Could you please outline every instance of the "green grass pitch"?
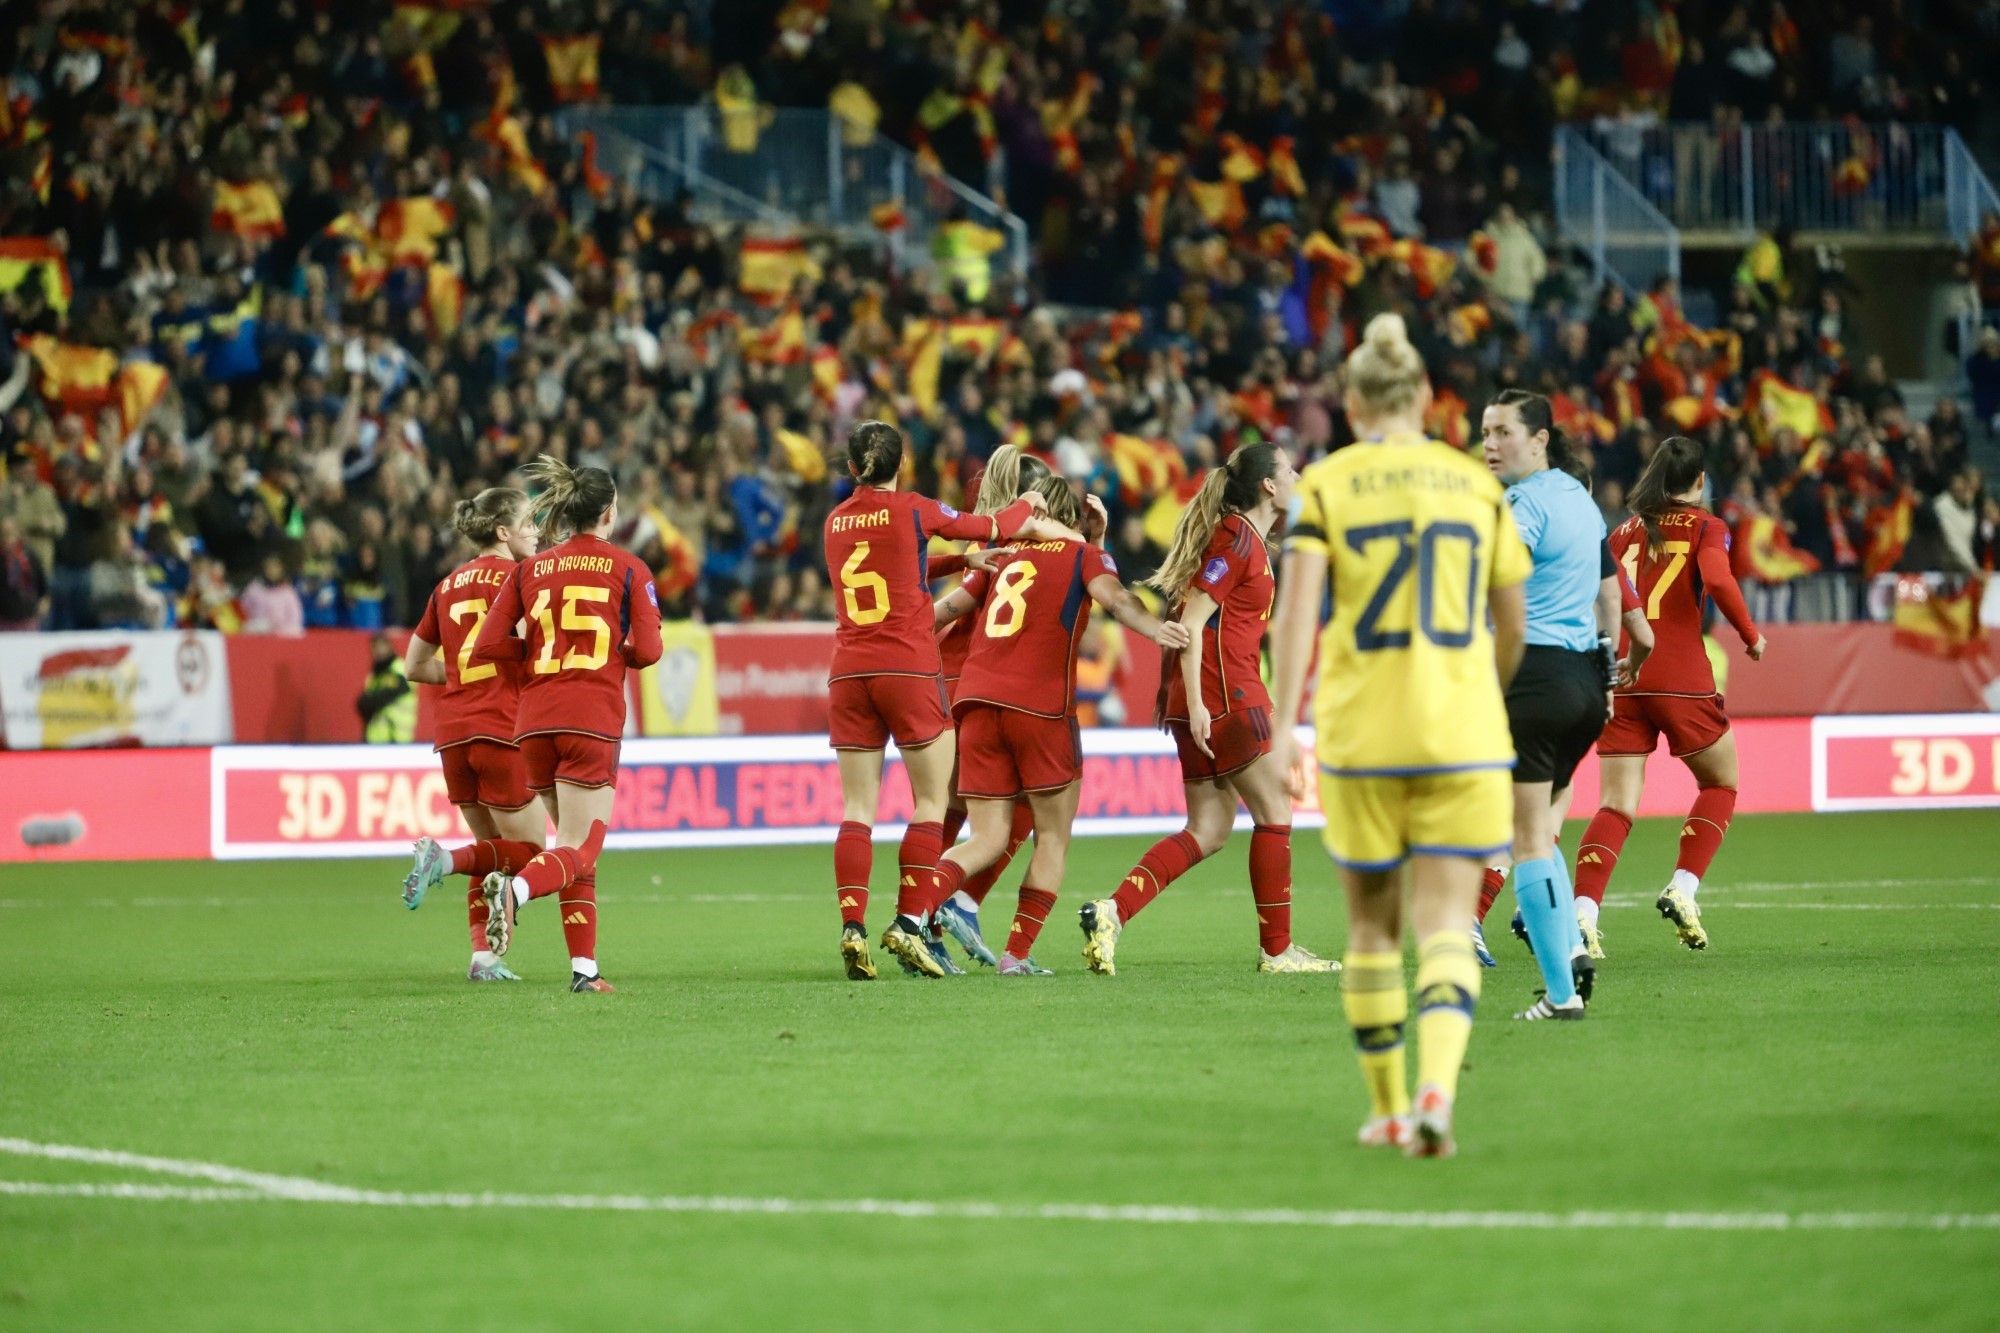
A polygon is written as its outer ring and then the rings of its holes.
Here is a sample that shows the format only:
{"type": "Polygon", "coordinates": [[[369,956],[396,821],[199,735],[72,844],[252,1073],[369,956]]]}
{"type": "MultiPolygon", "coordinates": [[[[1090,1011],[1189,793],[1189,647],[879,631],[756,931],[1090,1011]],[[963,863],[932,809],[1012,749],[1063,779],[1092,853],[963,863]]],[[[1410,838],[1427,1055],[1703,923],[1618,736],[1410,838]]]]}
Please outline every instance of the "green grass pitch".
{"type": "MultiPolygon", "coordinates": [[[[1642,822],[1613,887],[1599,1000],[1583,1025],[1512,1025],[1536,974],[1502,923],[1461,1093],[1459,1158],[1418,1164],[1352,1146],[1365,1106],[1332,978],[1256,976],[1242,837],[1149,910],[1124,937],[1116,980],[1082,972],[1074,907],[1115,886],[1144,840],[1084,841],[1038,954],[1055,978],[843,981],[824,848],[611,855],[602,874],[602,962],[619,995],[570,996],[554,911],[532,908],[509,961],[530,979],[518,987],[466,985],[461,880],[411,915],[397,902],[401,861],[10,867],[0,877],[0,1138],[156,1155],[370,1191],[393,1206],[255,1196],[264,1186],[0,1150],[0,1328],[1068,1327],[1559,1328],[1992,1328],[2000,1302],[2000,1229],[1871,1226],[1774,1229],[1797,1216],[2000,1212],[2000,815],[1960,813],[1741,818],[1702,896],[1713,949],[1688,955],[1649,905],[1672,863],[1673,822],[1642,822]],[[546,1195],[996,1204],[995,1215],[562,1209],[546,1195]],[[1577,1209],[1646,1214],[1636,1225],[1410,1225],[1449,1211],[1568,1215],[1577,1209]],[[1043,1205],[1141,1205],[1210,1210],[1179,1222],[1035,1212],[1043,1205]],[[1768,1218],[1759,1230],[1666,1227],[1660,1213],[1768,1218]],[[485,1191],[535,1196],[453,1208],[409,1195],[485,1191]],[[144,1187],[124,1195],[24,1193],[79,1185],[144,1187]]],[[[1332,873],[1313,838],[1296,846],[1299,939],[1337,957],[1344,927],[1332,873]]],[[[989,937],[1004,934],[1015,877],[987,909],[989,937]]]]}

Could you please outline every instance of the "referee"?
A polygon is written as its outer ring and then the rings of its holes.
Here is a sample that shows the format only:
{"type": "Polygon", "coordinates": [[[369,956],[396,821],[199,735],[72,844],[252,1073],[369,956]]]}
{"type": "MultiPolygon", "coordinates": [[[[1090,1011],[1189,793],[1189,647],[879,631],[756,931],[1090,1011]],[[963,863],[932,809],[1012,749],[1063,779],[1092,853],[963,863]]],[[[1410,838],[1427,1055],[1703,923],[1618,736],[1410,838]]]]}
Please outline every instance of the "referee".
{"type": "MultiPolygon", "coordinates": [[[[1484,461],[1504,485],[1521,536],[1534,562],[1527,586],[1526,655],[1505,696],[1517,758],[1513,774],[1513,871],[1520,916],[1546,987],[1542,998],[1515,1018],[1581,1020],[1594,972],[1577,927],[1568,870],[1555,848],[1559,798],[1565,808],[1573,772],[1596,741],[1609,716],[1609,692],[1620,669],[1599,629],[1614,626],[1622,600],[1616,568],[1607,569],[1606,526],[1584,480],[1589,474],[1555,426],[1547,397],[1509,388],[1483,410],[1484,461]]],[[[1635,642],[1651,643],[1641,616],[1635,642]]]]}

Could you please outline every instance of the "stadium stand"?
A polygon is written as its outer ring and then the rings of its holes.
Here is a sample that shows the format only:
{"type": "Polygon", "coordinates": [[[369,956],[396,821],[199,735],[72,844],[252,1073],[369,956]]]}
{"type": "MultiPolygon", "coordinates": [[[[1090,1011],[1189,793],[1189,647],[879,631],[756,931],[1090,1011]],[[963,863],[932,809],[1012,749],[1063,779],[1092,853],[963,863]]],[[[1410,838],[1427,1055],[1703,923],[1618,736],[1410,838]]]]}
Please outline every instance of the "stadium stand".
{"type": "MultiPolygon", "coordinates": [[[[454,501],[540,453],[611,468],[626,497],[622,540],[650,563],[668,608],[713,619],[825,619],[817,533],[838,488],[828,445],[864,415],[897,419],[912,436],[915,485],[959,501],[1002,440],[1030,443],[1106,499],[1127,573],[1147,572],[1203,469],[1248,439],[1275,438],[1310,458],[1346,443],[1339,365],[1369,316],[1402,310],[1437,377],[1433,432],[1472,445],[1480,403],[1506,386],[1551,393],[1565,428],[1590,442],[1607,514],[1664,432],[1699,438],[1762,617],[1840,619],[1862,613],[1867,577],[1895,570],[1991,570],[2000,510],[1972,463],[2000,415],[2000,331],[1963,339],[1968,395],[1916,413],[1857,329],[1838,248],[1763,233],[1725,280],[1687,301],[1670,277],[1629,292],[1553,242],[1547,145],[1557,122],[1590,117],[1928,122],[1979,137],[1983,70],[2000,50],[1992,5],[1932,3],[1922,42],[1873,43],[1870,5],[1818,5],[1810,44],[1784,5],[1521,6],[1495,40],[1471,3],[1141,4],[1087,19],[1048,3],[751,4],[150,3],[10,6],[0,219],[0,626],[406,626],[458,551],[447,520],[454,501]],[[697,195],[644,195],[560,116],[605,103],[706,107],[727,153],[754,154],[780,108],[817,109],[862,143],[878,133],[913,150],[943,223],[917,263],[893,240],[908,221],[891,198],[872,209],[874,236],[716,222],[697,195]],[[1005,238],[949,205],[948,177],[990,194],[1026,222],[1035,258],[1025,280],[995,258],[1005,238]]],[[[2000,217],[1965,256],[1962,331],[2000,296],[2000,217]]]]}

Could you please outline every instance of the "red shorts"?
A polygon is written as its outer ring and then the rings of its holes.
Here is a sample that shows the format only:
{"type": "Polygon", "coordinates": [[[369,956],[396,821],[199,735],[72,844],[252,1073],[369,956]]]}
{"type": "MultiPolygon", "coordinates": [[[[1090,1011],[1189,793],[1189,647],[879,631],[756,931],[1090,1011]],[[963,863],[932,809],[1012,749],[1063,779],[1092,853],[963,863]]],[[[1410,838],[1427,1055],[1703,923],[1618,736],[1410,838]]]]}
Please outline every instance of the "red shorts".
{"type": "Polygon", "coordinates": [[[830,720],[829,739],[834,749],[881,750],[892,736],[899,747],[914,748],[933,742],[951,726],[941,679],[936,676],[878,674],[843,678],[829,685],[830,720]]]}
{"type": "Polygon", "coordinates": [[[579,787],[594,788],[615,786],[620,747],[619,741],[579,732],[548,732],[521,737],[518,743],[526,767],[528,787],[537,792],[548,791],[558,781],[579,787]]]}
{"type": "Polygon", "coordinates": [[[527,772],[521,751],[516,745],[492,740],[475,739],[450,746],[440,752],[447,793],[452,804],[460,806],[476,804],[499,810],[518,810],[535,799],[527,784],[527,772]]]}
{"type": "Polygon", "coordinates": [[[1025,794],[1060,790],[1081,777],[1080,733],[1075,717],[1051,718],[977,702],[960,710],[958,729],[959,795],[969,798],[1006,799],[1025,794]]]}
{"type": "Polygon", "coordinates": [[[1181,719],[1168,720],[1167,728],[1177,744],[1184,782],[1213,780],[1233,774],[1249,766],[1270,751],[1273,742],[1268,709],[1251,708],[1211,717],[1209,746],[1214,755],[1204,754],[1195,742],[1187,722],[1181,719]]]}
{"type": "Polygon", "coordinates": [[[1600,735],[1596,749],[1600,756],[1648,755],[1654,751],[1662,734],[1667,738],[1671,755],[1681,759],[1714,746],[1730,729],[1720,696],[1615,695],[1613,716],[1600,735]]]}

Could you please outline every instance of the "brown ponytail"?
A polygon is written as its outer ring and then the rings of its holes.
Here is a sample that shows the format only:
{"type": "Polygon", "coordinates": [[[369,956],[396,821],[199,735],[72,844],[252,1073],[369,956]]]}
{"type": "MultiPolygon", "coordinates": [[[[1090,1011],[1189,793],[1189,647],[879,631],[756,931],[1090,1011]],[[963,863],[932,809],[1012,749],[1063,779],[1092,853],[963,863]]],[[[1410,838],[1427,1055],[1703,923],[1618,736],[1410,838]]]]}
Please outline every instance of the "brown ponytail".
{"type": "Polygon", "coordinates": [[[472,498],[459,501],[454,508],[452,523],[454,528],[476,546],[483,548],[496,542],[499,527],[517,527],[528,502],[524,493],[511,488],[495,487],[483,490],[472,498]]]}
{"type": "Polygon", "coordinates": [[[1159,569],[1146,583],[1173,598],[1183,594],[1199,569],[1217,525],[1228,512],[1240,513],[1255,508],[1263,496],[1262,483],[1278,473],[1278,449],[1271,443],[1259,443],[1238,447],[1227,460],[1210,471],[1197,493],[1178,519],[1169,548],[1159,569]]]}
{"type": "Polygon", "coordinates": [[[574,469],[550,455],[542,455],[521,469],[524,476],[544,487],[532,500],[532,510],[539,525],[562,537],[588,531],[617,500],[617,488],[609,473],[600,468],[586,467],[574,469]]]}
{"type": "Polygon", "coordinates": [[[1676,435],[1662,439],[1631,489],[1628,503],[1632,512],[1643,520],[1646,529],[1649,555],[1657,556],[1662,553],[1664,538],[1659,526],[1661,520],[1681,504],[1675,497],[1693,487],[1705,471],[1702,447],[1688,437],[1676,435]]]}

